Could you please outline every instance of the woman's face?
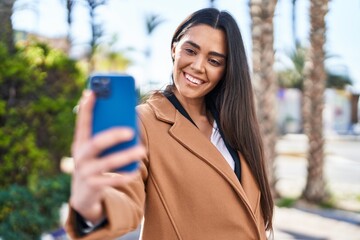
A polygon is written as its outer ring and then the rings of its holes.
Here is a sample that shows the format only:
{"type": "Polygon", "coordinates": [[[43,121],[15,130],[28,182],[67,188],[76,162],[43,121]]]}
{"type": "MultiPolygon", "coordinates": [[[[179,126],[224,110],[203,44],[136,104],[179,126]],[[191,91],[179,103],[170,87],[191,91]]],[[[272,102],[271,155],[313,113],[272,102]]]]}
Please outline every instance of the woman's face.
{"type": "Polygon", "coordinates": [[[201,99],[213,89],[214,89],[223,76],[226,68],[227,45],[225,33],[221,30],[213,28],[207,25],[202,24],[191,27],[178,42],[173,44],[172,51],[172,55],[174,59],[173,73],[173,77],[176,88],[182,98],[193,99],[201,99]]]}

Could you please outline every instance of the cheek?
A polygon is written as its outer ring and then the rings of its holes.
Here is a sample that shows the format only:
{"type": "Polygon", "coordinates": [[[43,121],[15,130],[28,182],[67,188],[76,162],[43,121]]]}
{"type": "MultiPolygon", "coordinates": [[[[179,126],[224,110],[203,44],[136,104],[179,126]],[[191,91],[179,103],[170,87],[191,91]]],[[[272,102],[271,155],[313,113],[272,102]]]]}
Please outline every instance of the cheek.
{"type": "Polygon", "coordinates": [[[175,60],[173,64],[172,74],[173,76],[173,81],[176,82],[177,82],[180,77],[181,73],[181,66],[180,68],[179,63],[175,57],[175,60]]]}
{"type": "Polygon", "coordinates": [[[223,78],[225,71],[225,69],[220,69],[222,70],[218,70],[212,71],[213,72],[209,73],[209,77],[213,80],[212,81],[217,83],[218,82],[223,78]]]}
{"type": "Polygon", "coordinates": [[[185,59],[180,52],[177,52],[175,55],[175,56],[173,64],[173,68],[174,74],[177,74],[187,65],[185,59]]]}
{"type": "Polygon", "coordinates": [[[173,63],[173,71],[174,75],[177,75],[180,69],[179,68],[179,63],[177,59],[175,57],[175,61],[173,63]]]}

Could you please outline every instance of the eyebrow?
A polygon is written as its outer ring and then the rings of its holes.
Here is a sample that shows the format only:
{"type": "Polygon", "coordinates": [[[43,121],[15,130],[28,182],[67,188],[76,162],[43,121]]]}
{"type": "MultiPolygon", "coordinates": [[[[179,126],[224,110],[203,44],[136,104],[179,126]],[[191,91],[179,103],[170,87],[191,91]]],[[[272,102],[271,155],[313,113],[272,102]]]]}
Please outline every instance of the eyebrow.
{"type": "MultiPolygon", "coordinates": [[[[215,56],[216,56],[226,59],[226,55],[216,52],[212,51],[210,51],[209,54],[215,56]]],[[[200,50],[201,49],[199,45],[191,41],[186,41],[185,43],[189,44],[195,48],[196,48],[200,50]]]]}

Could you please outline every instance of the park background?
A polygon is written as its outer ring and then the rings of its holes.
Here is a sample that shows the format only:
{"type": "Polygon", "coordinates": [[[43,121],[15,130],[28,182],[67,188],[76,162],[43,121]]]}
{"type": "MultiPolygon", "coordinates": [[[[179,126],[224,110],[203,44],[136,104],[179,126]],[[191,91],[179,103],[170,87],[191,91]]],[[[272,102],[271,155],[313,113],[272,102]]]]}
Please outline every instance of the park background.
{"type": "MultiPolygon", "coordinates": [[[[106,1],[24,0],[3,0],[0,6],[0,15],[2,20],[9,15],[4,14],[6,6],[12,5],[11,20],[16,49],[0,47],[0,77],[1,91],[0,114],[0,179],[1,192],[0,197],[0,236],[4,239],[32,239],[45,233],[52,233],[47,237],[63,234],[59,210],[68,197],[70,180],[67,168],[70,157],[69,148],[71,141],[74,116],[72,111],[84,86],[88,73],[92,71],[121,71],[134,75],[141,95],[145,95],[149,90],[162,88],[170,82],[171,65],[170,52],[170,41],[174,30],[181,20],[190,13],[200,8],[212,6],[229,11],[236,19],[242,32],[250,65],[253,70],[254,46],[250,1],[221,0],[213,1],[110,0],[106,1]]],[[[320,169],[325,173],[321,176],[326,184],[326,197],[316,201],[304,198],[303,191],[308,183],[313,184],[307,178],[309,155],[309,139],[303,128],[304,117],[302,112],[303,86],[306,61],[311,44],[310,3],[323,1],[289,0],[278,0],[273,15],[273,67],[277,77],[271,84],[277,86],[276,91],[270,92],[272,101],[270,115],[275,115],[275,120],[268,125],[277,133],[272,160],[278,209],[305,211],[349,224],[349,230],[343,233],[344,239],[356,239],[351,227],[359,227],[360,195],[360,160],[357,152],[360,146],[359,106],[360,72],[358,65],[360,61],[360,0],[331,0],[328,5],[328,11],[325,17],[326,27],[325,57],[323,62],[327,73],[325,79],[321,79],[328,87],[319,93],[324,102],[322,125],[322,137],[326,141],[318,147],[323,153],[320,169]]],[[[309,235],[291,225],[286,229],[276,226],[282,239],[339,239],[320,231],[309,235]]],[[[265,1],[251,1],[253,9],[258,3],[261,9],[265,1]]],[[[279,221],[292,222],[290,213],[279,221]]]]}

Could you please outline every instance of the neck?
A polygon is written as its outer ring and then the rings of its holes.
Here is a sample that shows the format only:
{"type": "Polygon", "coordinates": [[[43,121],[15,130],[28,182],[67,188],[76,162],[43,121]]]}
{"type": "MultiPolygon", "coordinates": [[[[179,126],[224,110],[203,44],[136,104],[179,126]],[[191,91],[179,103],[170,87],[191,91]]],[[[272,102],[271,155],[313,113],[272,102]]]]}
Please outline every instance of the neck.
{"type": "Polygon", "coordinates": [[[174,94],[191,118],[195,120],[197,118],[202,117],[207,115],[205,99],[203,96],[203,98],[199,98],[193,99],[185,98],[176,90],[174,90],[174,94]]]}
{"type": "Polygon", "coordinates": [[[194,99],[190,99],[182,97],[177,91],[173,91],[176,97],[179,101],[185,110],[189,115],[191,119],[196,125],[203,135],[204,134],[209,140],[211,137],[213,121],[211,116],[207,112],[205,100],[205,98],[194,99]]]}

